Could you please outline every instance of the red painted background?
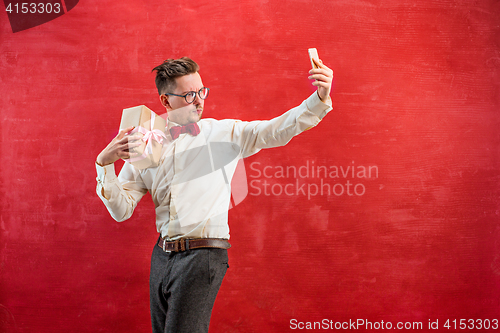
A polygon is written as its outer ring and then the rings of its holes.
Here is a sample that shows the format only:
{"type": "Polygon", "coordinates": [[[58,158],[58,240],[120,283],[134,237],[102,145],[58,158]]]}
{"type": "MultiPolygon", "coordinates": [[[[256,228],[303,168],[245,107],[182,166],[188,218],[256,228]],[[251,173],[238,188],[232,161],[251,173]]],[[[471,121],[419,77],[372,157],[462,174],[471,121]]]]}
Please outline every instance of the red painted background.
{"type": "Polygon", "coordinates": [[[204,84],[211,88],[204,115],[216,118],[269,119],[302,102],[313,90],[308,77],[307,47],[316,47],[324,63],[335,70],[334,109],[316,128],[297,137],[285,147],[260,152],[245,161],[249,184],[255,180],[246,199],[230,212],[231,242],[229,269],[213,310],[211,332],[289,332],[292,318],[303,322],[327,319],[336,322],[364,319],[374,322],[423,322],[438,320],[441,327],[447,319],[500,319],[499,131],[500,81],[500,2],[492,0],[378,1],[175,1],[92,0],[79,2],[71,11],[47,23],[13,34],[6,12],[0,13],[0,109],[1,115],[0,332],[150,332],[148,284],[150,254],[156,237],[153,205],[148,195],[142,200],[130,221],[115,223],[95,193],[95,158],[117,132],[122,109],[141,104],[161,112],[151,69],[167,58],[188,55],[200,64],[204,84]],[[370,178],[279,178],[274,174],[279,168],[311,166],[376,166],[379,174],[370,178]],[[313,189],[322,182],[330,184],[363,183],[363,195],[320,193],[309,197],[300,192],[276,195],[287,183],[313,189]],[[267,196],[255,188],[264,190],[264,180],[274,192],[267,196]]]}

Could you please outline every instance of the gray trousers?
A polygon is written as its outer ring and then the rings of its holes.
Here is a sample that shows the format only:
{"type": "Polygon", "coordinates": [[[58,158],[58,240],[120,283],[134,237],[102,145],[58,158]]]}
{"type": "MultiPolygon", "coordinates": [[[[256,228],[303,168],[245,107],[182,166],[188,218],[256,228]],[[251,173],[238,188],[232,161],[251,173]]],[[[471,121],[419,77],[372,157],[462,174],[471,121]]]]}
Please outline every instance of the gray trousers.
{"type": "Polygon", "coordinates": [[[181,333],[186,332],[195,333],[208,332],[212,309],[217,294],[228,267],[228,260],[227,249],[196,249],[183,252],[164,252],[159,246],[155,245],[151,260],[150,283],[150,302],[153,333],[181,333]]]}

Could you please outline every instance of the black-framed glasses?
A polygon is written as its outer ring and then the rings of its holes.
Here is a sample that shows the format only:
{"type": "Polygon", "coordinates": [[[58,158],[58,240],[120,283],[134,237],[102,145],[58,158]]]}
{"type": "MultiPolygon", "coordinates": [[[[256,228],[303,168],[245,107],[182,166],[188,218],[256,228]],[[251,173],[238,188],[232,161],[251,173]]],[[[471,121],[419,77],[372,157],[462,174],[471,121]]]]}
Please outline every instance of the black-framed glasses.
{"type": "Polygon", "coordinates": [[[193,103],[196,98],[197,94],[202,100],[206,99],[209,93],[209,88],[205,87],[202,87],[198,92],[192,91],[189,92],[184,95],[180,95],[171,93],[166,93],[163,95],[168,95],[180,97],[183,97],[188,104],[189,104],[193,103]]]}

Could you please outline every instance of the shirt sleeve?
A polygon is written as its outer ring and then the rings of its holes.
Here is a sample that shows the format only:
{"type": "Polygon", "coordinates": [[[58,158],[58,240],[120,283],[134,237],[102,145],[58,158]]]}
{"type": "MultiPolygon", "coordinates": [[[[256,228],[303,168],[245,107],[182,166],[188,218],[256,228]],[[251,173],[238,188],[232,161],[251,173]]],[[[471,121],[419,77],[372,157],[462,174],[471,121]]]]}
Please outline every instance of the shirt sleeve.
{"type": "Polygon", "coordinates": [[[256,153],[263,148],[271,148],[285,145],[296,135],[317,125],[326,114],[333,109],[330,97],[324,104],[321,100],[316,92],[315,92],[298,106],[286,112],[282,115],[267,121],[254,121],[248,122],[238,121],[234,121],[231,135],[232,141],[236,143],[241,147],[242,157],[247,157],[256,153]]]}
{"type": "Polygon", "coordinates": [[[115,171],[114,164],[110,164],[103,167],[96,163],[97,179],[97,185],[96,192],[103,202],[111,215],[116,221],[121,222],[130,218],[137,204],[147,192],[147,189],[138,170],[128,163],[124,164],[119,176],[116,176],[115,171]]]}

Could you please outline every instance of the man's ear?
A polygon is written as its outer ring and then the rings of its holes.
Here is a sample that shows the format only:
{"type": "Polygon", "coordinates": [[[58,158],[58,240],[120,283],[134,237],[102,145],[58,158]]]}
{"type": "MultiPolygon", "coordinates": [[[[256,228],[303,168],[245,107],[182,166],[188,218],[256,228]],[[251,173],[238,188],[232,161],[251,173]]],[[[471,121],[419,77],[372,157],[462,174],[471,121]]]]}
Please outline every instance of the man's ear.
{"type": "Polygon", "coordinates": [[[173,110],[172,109],[172,108],[169,103],[168,99],[166,95],[161,95],[159,96],[161,104],[167,109],[167,111],[173,110]]]}

